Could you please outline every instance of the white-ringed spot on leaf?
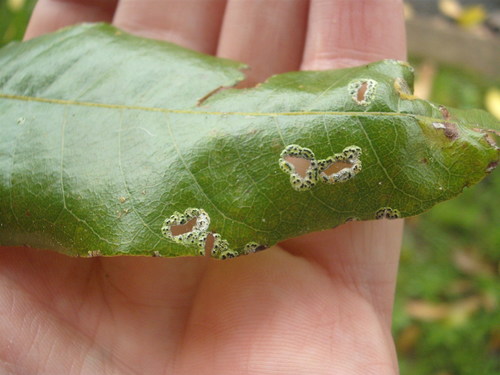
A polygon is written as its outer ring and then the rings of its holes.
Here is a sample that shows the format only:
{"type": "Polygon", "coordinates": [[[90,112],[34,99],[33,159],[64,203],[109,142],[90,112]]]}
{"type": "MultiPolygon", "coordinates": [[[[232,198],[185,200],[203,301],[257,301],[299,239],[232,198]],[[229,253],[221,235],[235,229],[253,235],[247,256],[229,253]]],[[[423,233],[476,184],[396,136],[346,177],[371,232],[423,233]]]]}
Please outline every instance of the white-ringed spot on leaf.
{"type": "Polygon", "coordinates": [[[162,257],[161,253],[160,252],[155,250],[154,252],[153,250],[152,256],[155,257],[162,257]]]}
{"type": "Polygon", "coordinates": [[[88,257],[98,257],[102,256],[102,254],[100,250],[90,250],[92,251],[88,251],[88,257]]]}
{"type": "Polygon", "coordinates": [[[375,219],[379,220],[382,219],[396,219],[401,217],[399,210],[390,208],[391,207],[383,207],[378,210],[375,214],[375,219]]]}
{"type": "Polygon", "coordinates": [[[203,209],[195,208],[188,208],[182,213],[176,212],[165,220],[163,227],[161,229],[163,234],[166,238],[183,245],[194,250],[197,255],[209,255],[221,259],[237,256],[239,253],[230,249],[228,241],[221,238],[220,234],[208,231],[210,223],[210,219],[208,215],[203,209]]]}
{"type": "Polygon", "coordinates": [[[377,81],[370,79],[363,79],[350,82],[348,86],[348,91],[352,98],[357,104],[362,105],[366,105],[370,104],[375,96],[376,89],[377,85],[377,81]]]}
{"type": "Polygon", "coordinates": [[[348,181],[361,171],[362,165],[360,158],[362,151],[360,147],[356,146],[347,146],[342,152],[329,157],[327,159],[318,161],[318,169],[321,180],[327,183],[332,184],[348,181]]]}
{"type": "Polygon", "coordinates": [[[26,121],[24,117],[19,117],[17,120],[17,125],[23,125],[25,122],[26,121]]]}
{"type": "Polygon", "coordinates": [[[198,238],[197,246],[198,250],[198,254],[203,256],[208,255],[220,259],[221,253],[225,252],[230,250],[229,244],[227,240],[223,239],[220,234],[211,232],[202,232],[198,238]]]}
{"type": "Polygon", "coordinates": [[[264,250],[265,249],[268,247],[260,244],[256,242],[249,242],[244,246],[243,253],[245,254],[249,254],[264,250]]]}
{"type": "Polygon", "coordinates": [[[409,87],[408,83],[403,78],[399,77],[397,77],[394,82],[394,88],[400,97],[401,99],[408,100],[414,100],[418,98],[414,95],[409,87]]]}
{"type": "Polygon", "coordinates": [[[229,249],[220,253],[218,257],[219,259],[223,260],[237,257],[239,254],[233,250],[229,249]]]}
{"type": "Polygon", "coordinates": [[[164,223],[161,229],[164,236],[169,239],[173,240],[174,242],[181,243],[188,246],[196,243],[200,233],[207,231],[210,221],[208,214],[203,209],[193,208],[188,208],[182,213],[176,212],[164,221],[164,223]]]}
{"type": "Polygon", "coordinates": [[[318,164],[313,153],[310,149],[294,144],[288,146],[280,153],[279,165],[282,170],[290,175],[290,181],[292,188],[298,191],[310,190],[318,181],[318,164]]]}

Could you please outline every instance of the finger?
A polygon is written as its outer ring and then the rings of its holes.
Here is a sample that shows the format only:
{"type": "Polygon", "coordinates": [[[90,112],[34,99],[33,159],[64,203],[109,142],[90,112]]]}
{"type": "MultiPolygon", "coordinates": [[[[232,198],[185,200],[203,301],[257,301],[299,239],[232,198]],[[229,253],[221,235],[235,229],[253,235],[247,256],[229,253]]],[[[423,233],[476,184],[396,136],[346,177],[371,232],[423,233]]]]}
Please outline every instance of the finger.
{"type": "Polygon", "coordinates": [[[309,19],[305,51],[302,64],[302,70],[315,70],[339,68],[359,65],[387,58],[392,58],[402,60],[406,59],[406,52],[405,29],[403,13],[403,4],[401,0],[312,0],[309,19]]]}
{"type": "Polygon", "coordinates": [[[27,29],[25,35],[25,39],[29,39],[45,33],[51,32],[65,26],[83,22],[111,22],[117,1],[118,0],[39,0],[35,8],[27,29]]]}
{"type": "Polygon", "coordinates": [[[352,222],[333,229],[317,233],[313,233],[283,242],[281,246],[288,251],[294,254],[311,260],[326,268],[331,278],[337,282],[351,287],[366,299],[370,301],[384,321],[390,326],[393,298],[401,245],[403,226],[403,220],[390,221],[386,220],[380,221],[352,222]]]}
{"type": "Polygon", "coordinates": [[[121,0],[112,23],[135,34],[156,39],[166,40],[201,52],[213,54],[215,53],[225,6],[226,0],[166,0],[162,1],[148,0],[121,0]]]}
{"type": "Polygon", "coordinates": [[[227,5],[217,52],[218,56],[229,58],[247,63],[251,68],[247,73],[247,86],[263,81],[271,75],[287,71],[299,69],[303,50],[309,1],[305,0],[230,0],[227,5]]]}

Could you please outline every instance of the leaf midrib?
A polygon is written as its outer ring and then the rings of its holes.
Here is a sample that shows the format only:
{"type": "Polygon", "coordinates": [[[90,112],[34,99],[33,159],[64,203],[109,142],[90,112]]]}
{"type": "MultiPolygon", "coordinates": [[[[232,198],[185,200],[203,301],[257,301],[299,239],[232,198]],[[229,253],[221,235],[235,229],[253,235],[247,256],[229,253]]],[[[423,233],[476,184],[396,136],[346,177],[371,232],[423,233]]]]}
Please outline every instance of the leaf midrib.
{"type": "Polygon", "coordinates": [[[214,111],[171,109],[154,107],[134,106],[81,101],[47,98],[28,96],[16,95],[0,93],[0,99],[16,100],[20,101],[33,102],[61,105],[68,105],[114,109],[120,109],[153,112],[173,113],[180,114],[190,114],[224,116],[230,115],[239,116],[265,116],[269,117],[286,116],[321,115],[346,116],[354,116],[363,117],[367,116],[382,117],[386,116],[393,117],[425,117],[417,115],[405,113],[387,112],[352,112],[330,111],[307,111],[285,112],[236,112],[214,111]]]}

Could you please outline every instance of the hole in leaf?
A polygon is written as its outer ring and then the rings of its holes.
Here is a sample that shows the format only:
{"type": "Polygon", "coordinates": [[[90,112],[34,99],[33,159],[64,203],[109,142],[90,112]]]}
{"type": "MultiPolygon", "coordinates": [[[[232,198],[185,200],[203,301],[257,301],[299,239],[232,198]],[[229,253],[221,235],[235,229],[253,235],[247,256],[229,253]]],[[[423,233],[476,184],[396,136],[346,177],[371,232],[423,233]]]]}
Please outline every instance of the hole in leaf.
{"type": "Polygon", "coordinates": [[[177,225],[173,225],[170,230],[173,236],[178,236],[192,231],[198,219],[199,218],[195,217],[184,224],[177,225]]]}
{"type": "Polygon", "coordinates": [[[323,171],[323,173],[327,175],[331,175],[335,173],[337,173],[344,169],[353,167],[352,166],[352,164],[344,161],[337,161],[339,162],[335,162],[328,167],[328,168],[323,171]]]}
{"type": "Polygon", "coordinates": [[[357,92],[357,101],[360,102],[364,101],[365,100],[365,96],[368,86],[368,82],[364,81],[358,89],[357,92]]]}
{"type": "Polygon", "coordinates": [[[351,82],[348,86],[348,90],[352,98],[357,104],[364,105],[368,105],[373,99],[375,95],[376,85],[377,87],[377,82],[373,80],[369,79],[360,80],[351,82]]]}
{"type": "Polygon", "coordinates": [[[302,147],[301,146],[292,144],[286,147],[281,153],[279,161],[279,165],[282,170],[290,175],[290,181],[292,188],[298,191],[303,191],[312,188],[316,183],[318,179],[318,165],[313,153],[310,149],[302,147]]]}
{"type": "Polygon", "coordinates": [[[361,148],[357,146],[350,146],[345,148],[342,152],[334,155],[324,160],[318,161],[320,176],[323,181],[327,183],[334,184],[340,182],[346,182],[352,178],[361,171],[362,165],[359,158],[361,154],[361,148]]]}
{"type": "Polygon", "coordinates": [[[205,256],[211,256],[214,247],[215,241],[214,235],[211,233],[209,233],[205,241],[204,249],[205,253],[204,251],[205,256]]]}
{"type": "Polygon", "coordinates": [[[189,246],[196,244],[201,234],[206,232],[210,223],[210,219],[208,215],[204,210],[195,208],[188,208],[182,213],[176,212],[171,216],[165,220],[163,227],[161,229],[164,236],[169,239],[182,244],[189,246]]]}
{"type": "Polygon", "coordinates": [[[305,178],[307,170],[311,167],[311,163],[310,160],[305,159],[298,157],[286,156],[284,159],[294,167],[295,171],[300,177],[305,178]]]}

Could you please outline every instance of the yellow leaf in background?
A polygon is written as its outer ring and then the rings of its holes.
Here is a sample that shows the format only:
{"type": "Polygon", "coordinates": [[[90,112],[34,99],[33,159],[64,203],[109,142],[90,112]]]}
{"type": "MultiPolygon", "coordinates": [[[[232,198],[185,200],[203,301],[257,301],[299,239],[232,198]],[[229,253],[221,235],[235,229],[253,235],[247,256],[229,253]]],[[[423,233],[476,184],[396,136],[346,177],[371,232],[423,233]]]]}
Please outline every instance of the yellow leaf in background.
{"type": "Polygon", "coordinates": [[[17,12],[21,10],[23,8],[25,4],[25,0],[8,0],[7,3],[8,8],[13,12],[17,12]]]}
{"type": "Polygon", "coordinates": [[[462,250],[458,250],[453,253],[453,262],[456,268],[466,274],[472,275],[483,276],[492,276],[494,273],[494,267],[479,256],[481,255],[470,252],[467,252],[462,250]]]}
{"type": "Polygon", "coordinates": [[[426,60],[417,67],[417,71],[416,80],[414,86],[414,95],[419,98],[424,99],[429,99],[431,94],[434,80],[437,70],[437,66],[432,60],[426,60]]]}
{"type": "Polygon", "coordinates": [[[485,96],[485,106],[488,111],[492,114],[499,119],[500,119],[500,89],[494,88],[490,88],[487,92],[485,96]]]}
{"type": "Polygon", "coordinates": [[[483,7],[484,6],[479,5],[476,5],[465,8],[461,15],[458,17],[457,21],[461,26],[466,27],[472,27],[483,23],[486,18],[486,12],[483,7]]]}
{"type": "Polygon", "coordinates": [[[478,296],[472,296],[467,298],[457,301],[450,305],[449,315],[446,317],[449,323],[454,326],[461,326],[465,324],[469,321],[470,317],[480,309],[482,305],[482,299],[478,296]]]}
{"type": "Polygon", "coordinates": [[[414,15],[414,10],[410,3],[405,2],[404,5],[404,15],[406,20],[407,20],[411,19],[414,15]]]}
{"type": "Polygon", "coordinates": [[[427,322],[433,322],[442,320],[446,320],[450,324],[454,326],[459,326],[465,324],[473,314],[477,312],[482,306],[483,301],[480,296],[472,296],[470,297],[464,298],[451,303],[438,303],[422,300],[411,300],[406,303],[405,308],[407,314],[414,319],[427,322]]]}
{"type": "Polygon", "coordinates": [[[463,8],[457,0],[440,0],[438,6],[439,4],[439,9],[444,15],[448,17],[456,20],[457,19],[461,16],[463,12],[463,8]]]}
{"type": "Polygon", "coordinates": [[[445,319],[449,315],[450,311],[450,305],[443,303],[434,303],[421,300],[413,300],[406,303],[405,309],[408,315],[413,318],[418,320],[430,322],[438,320],[445,319]]]}
{"type": "Polygon", "coordinates": [[[398,338],[396,343],[399,351],[403,353],[408,353],[412,351],[415,347],[419,339],[421,338],[422,334],[420,327],[414,324],[411,324],[405,328],[400,334],[398,338]]]}

